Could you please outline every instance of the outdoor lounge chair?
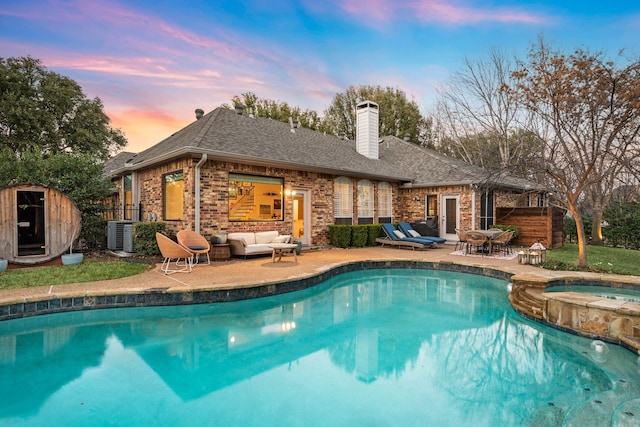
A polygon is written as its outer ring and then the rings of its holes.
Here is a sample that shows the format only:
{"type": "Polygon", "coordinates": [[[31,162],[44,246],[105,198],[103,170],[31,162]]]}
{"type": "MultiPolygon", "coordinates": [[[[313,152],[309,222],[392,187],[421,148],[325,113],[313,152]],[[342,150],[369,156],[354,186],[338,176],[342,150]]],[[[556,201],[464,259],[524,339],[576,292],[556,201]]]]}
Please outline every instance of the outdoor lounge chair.
{"type": "Polygon", "coordinates": [[[166,274],[170,274],[178,272],[192,272],[192,262],[194,254],[184,247],[163,234],[156,231],[156,240],[160,251],[163,257],[163,261],[160,269],[166,274]],[[184,264],[183,268],[171,269],[171,263],[174,259],[176,267],[182,266],[179,262],[180,260],[184,260],[184,264]]]}
{"type": "Polygon", "coordinates": [[[188,230],[179,230],[176,236],[178,243],[194,254],[194,258],[193,265],[198,264],[199,259],[199,255],[203,255],[206,254],[207,258],[207,263],[203,265],[210,265],[210,245],[207,239],[194,231],[188,230]]]}
{"type": "Polygon", "coordinates": [[[376,238],[376,242],[380,243],[384,246],[386,244],[399,247],[409,247],[413,249],[424,249],[433,247],[434,243],[428,243],[425,241],[410,237],[406,237],[401,231],[396,229],[392,224],[386,223],[381,224],[386,237],[380,237],[376,238]]]}
{"type": "Polygon", "coordinates": [[[419,233],[407,222],[400,222],[398,225],[399,229],[408,237],[411,237],[421,239],[435,243],[445,243],[446,239],[440,237],[434,236],[423,236],[419,233]]]}

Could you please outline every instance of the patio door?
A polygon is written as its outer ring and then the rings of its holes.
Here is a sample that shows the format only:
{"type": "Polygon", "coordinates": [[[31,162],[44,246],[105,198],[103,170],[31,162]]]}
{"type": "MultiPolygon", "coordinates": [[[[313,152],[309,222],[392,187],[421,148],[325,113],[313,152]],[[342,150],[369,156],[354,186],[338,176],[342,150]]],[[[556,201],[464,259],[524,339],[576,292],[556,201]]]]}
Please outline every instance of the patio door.
{"type": "Polygon", "coordinates": [[[293,196],[293,238],[301,241],[303,245],[311,245],[310,232],[310,208],[309,191],[304,189],[295,189],[293,196]]]}
{"type": "Polygon", "coordinates": [[[45,219],[45,195],[43,191],[17,191],[16,196],[17,236],[17,256],[42,255],[46,254],[46,249],[45,232],[46,228],[45,219]]]}
{"type": "Polygon", "coordinates": [[[441,236],[449,241],[457,241],[456,228],[459,228],[459,198],[458,194],[453,196],[443,196],[441,205],[442,207],[440,231],[441,236]]]}

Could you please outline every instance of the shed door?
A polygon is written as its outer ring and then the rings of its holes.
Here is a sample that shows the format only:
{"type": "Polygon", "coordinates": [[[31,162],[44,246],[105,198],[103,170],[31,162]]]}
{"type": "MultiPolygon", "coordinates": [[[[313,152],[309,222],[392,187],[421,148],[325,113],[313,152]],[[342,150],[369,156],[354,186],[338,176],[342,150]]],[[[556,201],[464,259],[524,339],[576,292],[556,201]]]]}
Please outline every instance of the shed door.
{"type": "Polygon", "coordinates": [[[39,255],[45,254],[45,207],[44,205],[45,195],[43,191],[17,191],[17,223],[18,243],[17,248],[18,252],[18,256],[39,255]]]}

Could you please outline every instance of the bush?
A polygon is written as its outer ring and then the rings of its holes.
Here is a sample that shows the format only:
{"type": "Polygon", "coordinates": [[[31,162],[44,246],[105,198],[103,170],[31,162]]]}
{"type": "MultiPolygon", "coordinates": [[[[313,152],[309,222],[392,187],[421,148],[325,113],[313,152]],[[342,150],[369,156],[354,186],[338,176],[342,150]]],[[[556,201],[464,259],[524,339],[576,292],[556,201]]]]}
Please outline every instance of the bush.
{"type": "Polygon", "coordinates": [[[146,255],[158,255],[160,254],[155,235],[156,232],[164,233],[166,229],[165,222],[137,222],[133,224],[134,242],[134,252],[146,255]]]}
{"type": "Polygon", "coordinates": [[[366,247],[368,240],[368,231],[369,225],[352,225],[351,234],[351,247],[366,247]]]}
{"type": "Polygon", "coordinates": [[[376,239],[384,234],[381,225],[377,224],[375,224],[367,226],[368,231],[367,246],[374,246],[377,244],[376,239]]]}
{"type": "Polygon", "coordinates": [[[328,230],[329,238],[330,243],[334,246],[341,248],[347,248],[351,243],[351,237],[352,225],[330,225],[328,230]]]}

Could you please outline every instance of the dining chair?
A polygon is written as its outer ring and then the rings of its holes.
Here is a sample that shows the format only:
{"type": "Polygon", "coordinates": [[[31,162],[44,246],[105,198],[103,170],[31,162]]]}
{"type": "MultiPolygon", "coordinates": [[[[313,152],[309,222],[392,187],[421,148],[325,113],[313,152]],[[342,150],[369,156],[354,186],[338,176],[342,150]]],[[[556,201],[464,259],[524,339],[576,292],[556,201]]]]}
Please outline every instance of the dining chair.
{"type": "Polygon", "coordinates": [[[476,252],[480,251],[484,255],[486,245],[488,244],[488,238],[485,234],[475,231],[467,231],[466,233],[467,249],[466,253],[468,254],[475,248],[476,252]]]}

